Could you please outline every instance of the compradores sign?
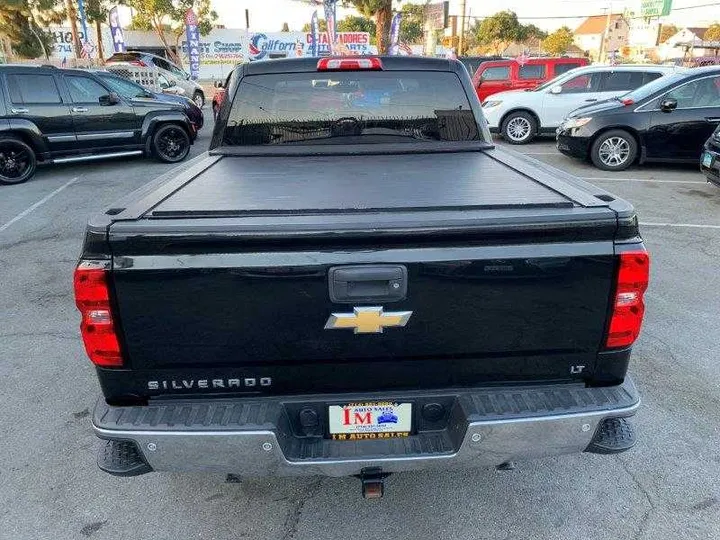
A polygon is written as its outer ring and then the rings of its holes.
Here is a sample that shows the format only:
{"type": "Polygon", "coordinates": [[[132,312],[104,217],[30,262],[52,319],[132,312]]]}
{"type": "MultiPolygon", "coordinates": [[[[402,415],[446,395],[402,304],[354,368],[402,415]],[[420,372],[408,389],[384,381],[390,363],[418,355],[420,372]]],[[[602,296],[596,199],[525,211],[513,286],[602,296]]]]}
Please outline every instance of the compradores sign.
{"type": "MultiPolygon", "coordinates": [[[[284,32],[282,33],[257,33],[251,34],[248,40],[248,59],[254,61],[280,57],[295,57],[299,47],[303,56],[310,54],[312,39],[312,33],[292,32],[284,32]]],[[[339,32],[337,41],[347,47],[353,54],[371,54],[370,35],[366,32],[339,32]]],[[[319,37],[318,50],[319,55],[328,54],[329,48],[326,33],[321,33],[319,37]]]]}

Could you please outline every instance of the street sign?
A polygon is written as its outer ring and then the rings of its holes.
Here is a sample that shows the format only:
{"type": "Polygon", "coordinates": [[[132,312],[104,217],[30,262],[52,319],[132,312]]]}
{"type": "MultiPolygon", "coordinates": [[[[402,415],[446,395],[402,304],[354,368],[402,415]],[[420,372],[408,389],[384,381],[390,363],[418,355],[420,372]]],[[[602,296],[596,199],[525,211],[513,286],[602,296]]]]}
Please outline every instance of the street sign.
{"type": "Polygon", "coordinates": [[[425,17],[425,26],[436,30],[445,29],[448,25],[449,1],[442,2],[425,5],[424,15],[425,17]]]}
{"type": "Polygon", "coordinates": [[[654,17],[666,16],[670,14],[672,7],[672,0],[642,0],[641,5],[641,16],[645,18],[654,17]]]}

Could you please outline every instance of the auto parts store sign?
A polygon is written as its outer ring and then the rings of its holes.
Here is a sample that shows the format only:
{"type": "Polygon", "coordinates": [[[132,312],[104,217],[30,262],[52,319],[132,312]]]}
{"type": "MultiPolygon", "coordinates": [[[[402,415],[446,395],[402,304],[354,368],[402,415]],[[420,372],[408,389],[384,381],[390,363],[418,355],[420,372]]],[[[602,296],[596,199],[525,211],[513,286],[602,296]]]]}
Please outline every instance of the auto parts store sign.
{"type": "MultiPolygon", "coordinates": [[[[298,42],[302,50],[302,56],[310,55],[312,43],[312,33],[288,32],[286,33],[274,33],[270,34],[260,33],[250,34],[248,44],[248,59],[251,61],[282,57],[296,56],[296,49],[298,42]]],[[[371,53],[369,32],[338,32],[338,41],[349,53],[358,55],[371,53]]],[[[329,47],[327,33],[319,34],[318,55],[329,54],[329,47]]]]}
{"type": "MultiPolygon", "coordinates": [[[[205,36],[200,36],[200,79],[224,78],[235,64],[251,61],[260,61],[274,58],[295,57],[297,48],[301,49],[303,57],[311,54],[312,34],[303,32],[248,33],[242,30],[216,29],[205,36]]],[[[338,32],[338,41],[350,54],[372,54],[377,49],[370,45],[370,35],[366,32],[338,32]]],[[[327,54],[329,50],[326,33],[319,35],[318,51],[320,55],[327,54]]],[[[181,46],[183,53],[187,56],[187,41],[182,41],[181,46]]]]}

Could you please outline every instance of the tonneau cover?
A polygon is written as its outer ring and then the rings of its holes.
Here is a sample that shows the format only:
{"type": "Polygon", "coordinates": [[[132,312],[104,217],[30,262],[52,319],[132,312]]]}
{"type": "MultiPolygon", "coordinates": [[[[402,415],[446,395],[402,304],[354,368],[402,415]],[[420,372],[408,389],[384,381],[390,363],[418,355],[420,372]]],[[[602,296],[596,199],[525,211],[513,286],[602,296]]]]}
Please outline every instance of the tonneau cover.
{"type": "Polygon", "coordinates": [[[532,207],[571,208],[576,203],[568,197],[484,152],[383,155],[256,157],[223,157],[172,194],[148,210],[145,217],[218,216],[238,216],[284,214],[288,215],[364,211],[430,210],[532,207]]]}

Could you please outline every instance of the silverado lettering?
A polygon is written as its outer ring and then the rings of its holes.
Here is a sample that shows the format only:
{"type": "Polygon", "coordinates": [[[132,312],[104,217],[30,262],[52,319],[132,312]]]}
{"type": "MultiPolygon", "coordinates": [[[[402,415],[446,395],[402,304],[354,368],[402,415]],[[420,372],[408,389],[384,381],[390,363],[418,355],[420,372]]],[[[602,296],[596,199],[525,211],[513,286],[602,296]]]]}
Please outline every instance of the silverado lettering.
{"type": "Polygon", "coordinates": [[[93,430],[108,446],[97,460],[103,471],[123,475],[162,471],[218,471],[241,475],[356,475],[375,488],[389,473],[433,467],[508,467],[506,463],[574,452],[613,453],[628,450],[636,441],[630,419],[639,405],[638,393],[626,370],[642,321],[650,265],[632,205],[610,193],[525,156],[494,146],[466,69],[455,60],[396,56],[277,60],[240,65],[232,72],[210,150],[183,170],[156,181],[91,219],[74,280],[83,338],[104,392],[93,414],[93,430]],[[264,377],[240,377],[238,373],[262,373],[264,377]]]}
{"type": "Polygon", "coordinates": [[[147,386],[147,390],[171,389],[216,388],[229,388],[254,387],[258,385],[267,387],[272,385],[272,379],[267,377],[258,379],[256,378],[239,378],[221,379],[177,380],[148,381],[147,386]]]}

